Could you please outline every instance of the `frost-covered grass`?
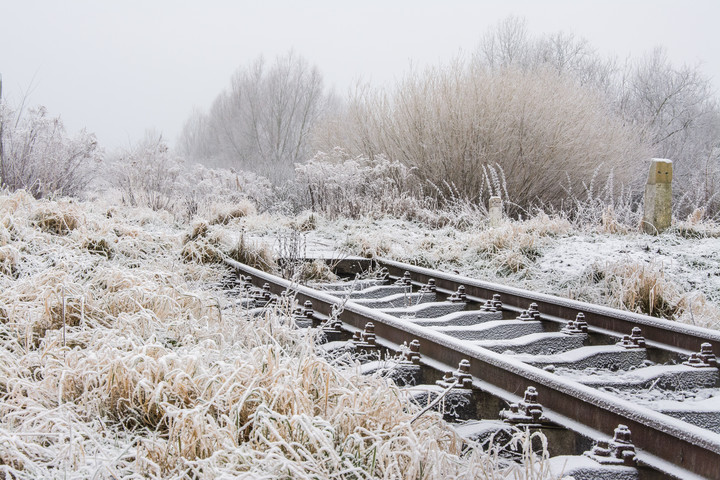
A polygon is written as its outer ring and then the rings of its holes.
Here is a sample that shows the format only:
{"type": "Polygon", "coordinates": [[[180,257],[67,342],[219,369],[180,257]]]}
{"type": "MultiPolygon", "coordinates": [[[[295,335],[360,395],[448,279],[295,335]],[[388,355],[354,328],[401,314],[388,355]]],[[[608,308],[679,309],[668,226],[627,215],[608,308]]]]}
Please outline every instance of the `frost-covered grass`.
{"type": "Polygon", "coordinates": [[[23,193],[0,195],[0,470],[4,478],[395,478],[546,478],[548,464],[529,450],[529,438],[517,437],[525,463],[511,465],[498,456],[499,446],[462,453],[462,443],[437,413],[427,412],[411,423],[420,408],[409,404],[402,391],[383,376],[360,376],[352,369],[340,369],[316,353],[314,333],[291,328],[288,304],[255,319],[234,304],[217,285],[224,271],[214,258],[235,240],[231,233],[253,226],[274,224],[251,213],[225,215],[215,226],[209,217],[192,226],[176,224],[171,216],[145,209],[129,209],[93,203],[37,201],[23,193]],[[211,257],[186,255],[186,246],[199,241],[213,248],[211,257]]]}

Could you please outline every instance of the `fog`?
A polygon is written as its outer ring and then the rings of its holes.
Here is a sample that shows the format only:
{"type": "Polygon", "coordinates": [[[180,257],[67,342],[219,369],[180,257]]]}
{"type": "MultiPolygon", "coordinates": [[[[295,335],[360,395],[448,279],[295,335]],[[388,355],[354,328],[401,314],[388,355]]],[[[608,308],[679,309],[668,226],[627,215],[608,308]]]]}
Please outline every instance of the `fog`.
{"type": "Polygon", "coordinates": [[[95,133],[104,148],[124,147],[137,140],[148,127],[158,130],[172,144],[193,108],[206,108],[219,92],[228,86],[232,72],[261,55],[271,58],[292,49],[319,67],[327,85],[342,94],[356,82],[391,83],[412,66],[420,67],[448,60],[458,54],[471,54],[484,31],[510,14],[524,17],[532,34],[566,31],[585,38],[603,54],[616,54],[620,59],[644,53],[657,45],[666,46],[670,59],[677,64],[702,62],[702,70],[719,82],[720,60],[714,51],[720,38],[715,23],[720,16],[720,3],[713,1],[674,2],[666,1],[539,2],[523,1],[486,2],[464,1],[332,2],[244,2],[222,1],[199,2],[157,1],[98,2],[89,0],[66,2],[34,0],[19,2],[3,0],[0,12],[0,71],[3,81],[3,96],[16,106],[24,99],[29,105],[44,104],[52,115],[61,115],[70,133],[84,127],[95,133]]]}

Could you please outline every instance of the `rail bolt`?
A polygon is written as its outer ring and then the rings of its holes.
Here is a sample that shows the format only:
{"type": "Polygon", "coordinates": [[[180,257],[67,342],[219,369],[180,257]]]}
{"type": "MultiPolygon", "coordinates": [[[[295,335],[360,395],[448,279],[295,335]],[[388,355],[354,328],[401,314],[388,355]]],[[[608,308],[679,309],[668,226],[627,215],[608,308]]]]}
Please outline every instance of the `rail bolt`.
{"type": "Polygon", "coordinates": [[[531,386],[526,389],[523,401],[519,405],[519,409],[523,411],[527,416],[532,418],[535,421],[539,421],[543,413],[543,407],[538,401],[538,395],[537,390],[531,386]]]}
{"type": "Polygon", "coordinates": [[[580,328],[585,334],[588,330],[588,325],[585,319],[585,317],[584,313],[580,312],[579,312],[576,317],[575,322],[579,329],[580,328]]]}
{"type": "Polygon", "coordinates": [[[342,321],[339,319],[331,319],[321,327],[324,332],[334,334],[342,332],[342,321]]]}
{"type": "Polygon", "coordinates": [[[303,306],[298,306],[293,313],[293,315],[296,319],[305,320],[312,320],[314,312],[312,307],[312,303],[308,300],[304,304],[303,306]]]}
{"type": "Polygon", "coordinates": [[[373,350],[377,348],[375,331],[374,330],[374,324],[371,322],[366,323],[364,332],[354,331],[352,341],[351,339],[351,344],[358,352],[362,351],[373,350]]]}
{"type": "Polygon", "coordinates": [[[450,296],[447,300],[450,302],[456,303],[463,302],[467,302],[467,298],[465,292],[465,287],[462,285],[460,285],[457,291],[450,296]]]}
{"type": "Polygon", "coordinates": [[[543,416],[543,407],[538,401],[538,395],[537,390],[531,386],[526,389],[523,400],[515,404],[511,404],[509,410],[504,410],[500,412],[500,416],[505,422],[516,424],[525,424],[542,422],[547,420],[543,416]]]}
{"type": "Polygon", "coordinates": [[[457,379],[457,384],[463,388],[471,388],[472,384],[472,377],[470,373],[470,360],[464,359],[459,362],[458,370],[454,374],[457,379]]]}
{"type": "Polygon", "coordinates": [[[487,300],[483,305],[480,310],[481,312],[488,313],[493,313],[497,311],[494,305],[492,300],[487,300]]]}
{"type": "Polygon", "coordinates": [[[310,300],[306,300],[308,301],[305,301],[303,306],[304,312],[303,312],[306,317],[310,318],[313,316],[314,312],[312,303],[310,300]]]}
{"type": "Polygon", "coordinates": [[[631,332],[631,335],[624,335],[622,341],[615,344],[627,349],[633,349],[644,348],[646,347],[646,343],[645,339],[642,335],[642,330],[638,327],[634,327],[631,332]]]}
{"type": "Polygon", "coordinates": [[[716,357],[713,353],[712,349],[712,345],[709,343],[703,343],[700,350],[699,355],[703,360],[706,363],[710,366],[717,367],[717,361],[716,357]]]}
{"type": "Polygon", "coordinates": [[[716,357],[712,353],[711,344],[707,343],[702,345],[700,353],[692,353],[686,362],[682,363],[687,366],[699,368],[706,367],[710,367],[717,368],[717,361],[716,357]],[[703,349],[702,347],[706,345],[708,346],[703,349]]]}
{"type": "Polygon", "coordinates": [[[615,457],[623,460],[623,463],[630,466],[635,464],[636,457],[635,454],[635,448],[631,440],[631,433],[628,427],[624,425],[619,425],[615,430],[613,439],[610,444],[614,451],[615,457]]]}
{"type": "Polygon", "coordinates": [[[584,454],[597,461],[598,463],[606,465],[618,465],[635,466],[637,461],[635,449],[631,439],[631,433],[628,427],[621,424],[615,429],[613,439],[609,441],[605,440],[598,441],[594,447],[589,451],[584,454]]]}
{"type": "Polygon", "coordinates": [[[401,363],[418,365],[420,362],[420,343],[417,339],[413,339],[410,343],[403,351],[402,356],[401,363]]]}
{"type": "Polygon", "coordinates": [[[500,294],[494,294],[492,298],[492,301],[494,306],[497,311],[501,310],[503,305],[502,303],[500,294]]]}
{"type": "Polygon", "coordinates": [[[577,315],[575,320],[568,321],[567,323],[561,330],[562,333],[571,334],[576,334],[587,333],[588,329],[588,325],[585,320],[584,314],[580,311],[577,315]]]}
{"type": "Polygon", "coordinates": [[[241,274],[239,278],[242,284],[242,288],[247,291],[251,289],[252,289],[253,285],[252,284],[252,278],[248,276],[248,277],[242,275],[241,274]]]}
{"type": "Polygon", "coordinates": [[[534,319],[527,310],[523,310],[520,316],[517,317],[516,320],[527,321],[529,321],[534,320],[534,319]]]}
{"type": "Polygon", "coordinates": [[[527,311],[532,318],[538,321],[540,317],[540,313],[539,309],[538,304],[533,302],[529,306],[527,311]]]}
{"type": "Polygon", "coordinates": [[[362,342],[367,346],[376,346],[376,341],[375,328],[373,322],[366,323],[365,328],[361,335],[362,342]]]}
{"type": "Polygon", "coordinates": [[[464,359],[459,362],[458,369],[455,371],[449,371],[445,372],[443,379],[436,382],[439,386],[446,388],[452,386],[455,388],[472,389],[472,377],[470,373],[470,363],[468,359],[464,359]]]}
{"type": "Polygon", "coordinates": [[[411,279],[411,275],[409,271],[405,271],[404,275],[395,282],[395,285],[403,285],[408,286],[412,285],[411,279]]]}
{"type": "Polygon", "coordinates": [[[429,278],[427,284],[423,285],[419,291],[419,293],[432,293],[436,292],[436,283],[435,279],[431,278],[429,278]]]}

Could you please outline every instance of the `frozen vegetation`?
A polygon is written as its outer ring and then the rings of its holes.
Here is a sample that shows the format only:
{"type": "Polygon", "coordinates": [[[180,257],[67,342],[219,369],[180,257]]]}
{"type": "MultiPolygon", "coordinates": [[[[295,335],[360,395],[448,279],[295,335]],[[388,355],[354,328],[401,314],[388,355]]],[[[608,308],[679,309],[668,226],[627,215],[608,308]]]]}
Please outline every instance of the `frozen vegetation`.
{"type": "Polygon", "coordinates": [[[91,202],[36,200],[24,192],[0,195],[0,470],[5,478],[464,478],[543,478],[548,475],[542,457],[532,457],[528,438],[516,437],[525,467],[505,463],[494,448],[478,449],[461,457],[461,442],[436,413],[427,412],[411,423],[418,410],[392,382],[380,376],[362,376],[353,369],[339,369],[316,351],[316,331],[293,329],[288,304],[253,319],[221,290],[224,269],[216,260],[225,249],[221,240],[226,231],[237,232],[246,221],[259,225],[265,217],[240,217],[210,227],[189,229],[168,214],[91,202]]]}

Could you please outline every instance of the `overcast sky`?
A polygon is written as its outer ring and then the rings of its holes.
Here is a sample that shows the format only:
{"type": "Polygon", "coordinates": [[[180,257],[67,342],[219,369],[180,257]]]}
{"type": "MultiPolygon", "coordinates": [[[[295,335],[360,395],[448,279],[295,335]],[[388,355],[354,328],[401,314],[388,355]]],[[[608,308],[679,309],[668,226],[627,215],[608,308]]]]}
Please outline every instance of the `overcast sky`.
{"type": "Polygon", "coordinates": [[[476,0],[415,1],[370,0],[282,1],[82,0],[0,0],[0,71],[3,81],[3,96],[15,106],[29,89],[29,104],[44,104],[53,115],[60,115],[71,133],[84,127],[95,134],[106,149],[125,147],[142,137],[145,130],[153,127],[173,143],[194,106],[206,109],[218,93],[228,85],[233,71],[262,55],[269,59],[292,49],[319,67],[327,84],[343,94],[357,78],[384,84],[402,76],[410,64],[422,66],[447,60],[457,53],[474,51],[484,31],[509,15],[524,16],[531,34],[565,31],[586,38],[600,53],[638,56],[658,45],[665,46],[671,59],[677,64],[702,62],[701,69],[720,87],[720,0],[635,1],[629,0],[482,1],[476,0]]]}

